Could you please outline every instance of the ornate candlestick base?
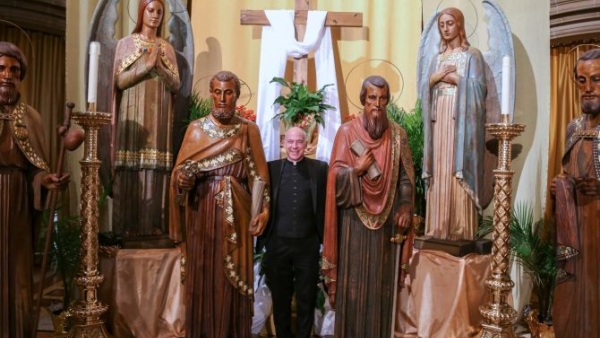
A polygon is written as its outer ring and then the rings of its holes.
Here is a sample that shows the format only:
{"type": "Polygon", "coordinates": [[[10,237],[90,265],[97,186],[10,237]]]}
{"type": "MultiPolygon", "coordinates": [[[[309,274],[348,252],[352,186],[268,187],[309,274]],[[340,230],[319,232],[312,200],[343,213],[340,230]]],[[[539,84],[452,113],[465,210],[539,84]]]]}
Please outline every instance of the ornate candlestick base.
{"type": "Polygon", "coordinates": [[[517,313],[506,301],[508,294],[514,286],[508,273],[508,269],[510,250],[510,235],[512,180],[514,172],[510,170],[511,156],[511,140],[522,133],[525,125],[508,123],[508,116],[504,114],[502,123],[487,124],[486,129],[499,140],[498,168],[494,170],[495,179],[494,192],[494,238],[492,251],[491,274],[485,282],[486,288],[490,294],[490,299],[488,304],[480,306],[479,310],[485,320],[478,336],[480,338],[516,338],[512,325],[516,319],[517,313]]]}
{"type": "Polygon", "coordinates": [[[89,337],[100,338],[109,337],[101,317],[107,310],[107,306],[97,300],[97,288],[103,282],[104,276],[98,271],[98,224],[99,174],[100,162],[97,157],[98,129],[102,126],[110,122],[112,114],[92,111],[73,113],[73,119],[85,130],[85,139],[84,158],[80,161],[82,173],[81,184],[82,189],[81,196],[81,258],[80,269],[74,281],[81,288],[81,299],[69,310],[76,321],[66,337],[89,337]]]}

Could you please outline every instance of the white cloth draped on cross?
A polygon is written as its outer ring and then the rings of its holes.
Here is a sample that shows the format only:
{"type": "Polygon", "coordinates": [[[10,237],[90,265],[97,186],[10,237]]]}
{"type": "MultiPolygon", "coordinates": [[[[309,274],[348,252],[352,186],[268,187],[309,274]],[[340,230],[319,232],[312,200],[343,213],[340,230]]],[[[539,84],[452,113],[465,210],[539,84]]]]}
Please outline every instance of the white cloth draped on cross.
{"type": "Polygon", "coordinates": [[[330,156],[335,134],[341,123],[341,118],[338,89],[330,28],[325,26],[327,11],[309,11],[307,18],[307,28],[303,41],[299,42],[295,39],[294,10],[264,10],[271,25],[263,27],[262,36],[257,105],[257,123],[260,129],[266,157],[268,161],[279,159],[280,155],[280,139],[279,120],[272,118],[278,113],[279,105],[274,105],[273,101],[280,95],[281,88],[279,84],[269,83],[273,77],[284,77],[288,55],[297,58],[314,51],[317,85],[318,89],[327,84],[334,84],[325,89],[325,97],[326,103],[334,107],[324,115],[325,127],[319,125],[319,139],[316,152],[316,158],[328,162],[330,156]]]}

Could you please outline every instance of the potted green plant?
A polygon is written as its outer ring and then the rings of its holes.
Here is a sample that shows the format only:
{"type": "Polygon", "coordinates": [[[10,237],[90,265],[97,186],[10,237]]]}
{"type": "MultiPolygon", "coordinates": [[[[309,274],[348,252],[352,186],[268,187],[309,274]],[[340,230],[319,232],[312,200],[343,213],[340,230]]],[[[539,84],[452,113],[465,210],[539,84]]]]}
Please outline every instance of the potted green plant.
{"type": "Polygon", "coordinates": [[[424,132],[422,116],[422,110],[420,100],[417,100],[414,108],[409,112],[392,102],[387,105],[387,114],[389,119],[400,124],[407,133],[410,147],[413,158],[415,173],[415,210],[414,212],[417,217],[417,222],[416,226],[419,226],[423,221],[425,214],[426,207],[425,190],[425,185],[422,176],[422,170],[424,143],[424,132]]]}
{"type": "MultiPolygon", "coordinates": [[[[518,204],[512,211],[510,226],[510,248],[516,260],[531,278],[533,285],[533,291],[538,303],[538,310],[534,310],[528,321],[532,333],[539,333],[531,337],[540,337],[540,332],[548,331],[548,328],[541,328],[541,326],[551,327],[551,315],[552,303],[556,281],[557,268],[556,255],[556,246],[550,238],[549,233],[550,224],[541,219],[534,223],[533,211],[531,206],[524,204],[518,204]]],[[[493,218],[489,216],[483,219],[475,237],[482,237],[493,231],[493,218]]]]}
{"type": "Polygon", "coordinates": [[[208,115],[211,111],[212,107],[212,100],[209,98],[201,98],[198,92],[193,92],[190,97],[189,106],[189,122],[190,122],[208,115]]]}
{"type": "Polygon", "coordinates": [[[336,108],[324,102],[325,89],[333,84],[326,84],[316,92],[310,91],[305,84],[293,82],[289,82],[282,78],[278,77],[274,77],[269,83],[276,82],[289,90],[287,94],[278,96],[273,103],[281,105],[284,110],[274,116],[283,121],[286,129],[295,126],[299,126],[306,130],[309,139],[312,135],[312,132],[318,123],[325,126],[325,121],[322,115],[329,109],[334,109],[336,108]]]}
{"type": "MultiPolygon", "coordinates": [[[[75,296],[74,279],[79,267],[81,247],[79,216],[68,216],[58,212],[62,208],[58,208],[54,216],[55,220],[52,233],[51,246],[49,254],[50,262],[53,271],[59,276],[62,283],[62,303],[52,304],[48,309],[51,313],[52,318],[54,325],[55,333],[65,333],[68,327],[69,308],[75,296]]],[[[42,221],[41,235],[37,244],[37,252],[43,255],[43,245],[46,235],[46,228],[48,225],[48,210],[46,210],[43,216],[42,221]]]]}

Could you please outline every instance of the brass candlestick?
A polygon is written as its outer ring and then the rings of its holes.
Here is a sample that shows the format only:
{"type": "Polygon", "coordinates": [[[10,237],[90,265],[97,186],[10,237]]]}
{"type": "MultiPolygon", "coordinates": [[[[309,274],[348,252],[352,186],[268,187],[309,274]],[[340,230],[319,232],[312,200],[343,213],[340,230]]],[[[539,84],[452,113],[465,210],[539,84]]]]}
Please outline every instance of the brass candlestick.
{"type": "Polygon", "coordinates": [[[503,121],[499,123],[486,124],[487,131],[499,140],[498,168],[494,170],[495,181],[494,190],[494,238],[492,251],[491,274],[484,284],[491,295],[488,304],[480,306],[479,310],[485,320],[482,324],[482,329],[478,336],[480,338],[516,338],[512,325],[516,319],[517,313],[506,301],[507,295],[515,285],[508,272],[510,248],[510,230],[511,212],[512,178],[514,171],[510,170],[511,156],[511,140],[522,133],[526,127],[521,124],[513,124],[508,122],[508,115],[503,115],[503,121]]]}
{"type": "Polygon", "coordinates": [[[99,170],[101,162],[97,157],[98,129],[111,121],[111,114],[95,111],[95,104],[90,104],[89,111],[85,112],[74,112],[73,119],[84,128],[85,140],[84,157],[80,162],[82,171],[81,186],[81,258],[80,269],[74,281],[81,288],[81,298],[70,310],[71,315],[75,318],[76,322],[69,331],[66,337],[91,337],[100,338],[109,337],[101,317],[109,307],[97,300],[97,289],[105,277],[98,271],[98,219],[99,213],[98,209],[99,191],[99,170]]]}

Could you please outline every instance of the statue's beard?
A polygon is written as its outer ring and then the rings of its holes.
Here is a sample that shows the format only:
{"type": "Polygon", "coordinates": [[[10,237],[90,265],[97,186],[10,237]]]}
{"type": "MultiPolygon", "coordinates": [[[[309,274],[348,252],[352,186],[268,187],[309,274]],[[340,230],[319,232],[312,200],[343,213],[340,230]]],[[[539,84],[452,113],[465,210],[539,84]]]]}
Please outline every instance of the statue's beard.
{"type": "Polygon", "coordinates": [[[234,110],[228,110],[224,108],[213,108],[212,111],[212,115],[219,120],[224,121],[229,121],[233,116],[235,112],[234,110]]]}
{"type": "Polygon", "coordinates": [[[582,102],[581,107],[582,111],[584,114],[588,114],[594,117],[599,115],[600,113],[600,100],[595,100],[593,101],[586,101],[582,102]]]}
{"type": "Polygon", "coordinates": [[[363,125],[365,129],[369,135],[373,140],[377,140],[381,138],[387,129],[389,125],[389,121],[385,113],[373,114],[366,112],[363,115],[363,125]]]}
{"type": "Polygon", "coordinates": [[[0,85],[0,104],[6,106],[11,106],[17,103],[19,98],[19,92],[13,87],[15,86],[0,85]]]}

